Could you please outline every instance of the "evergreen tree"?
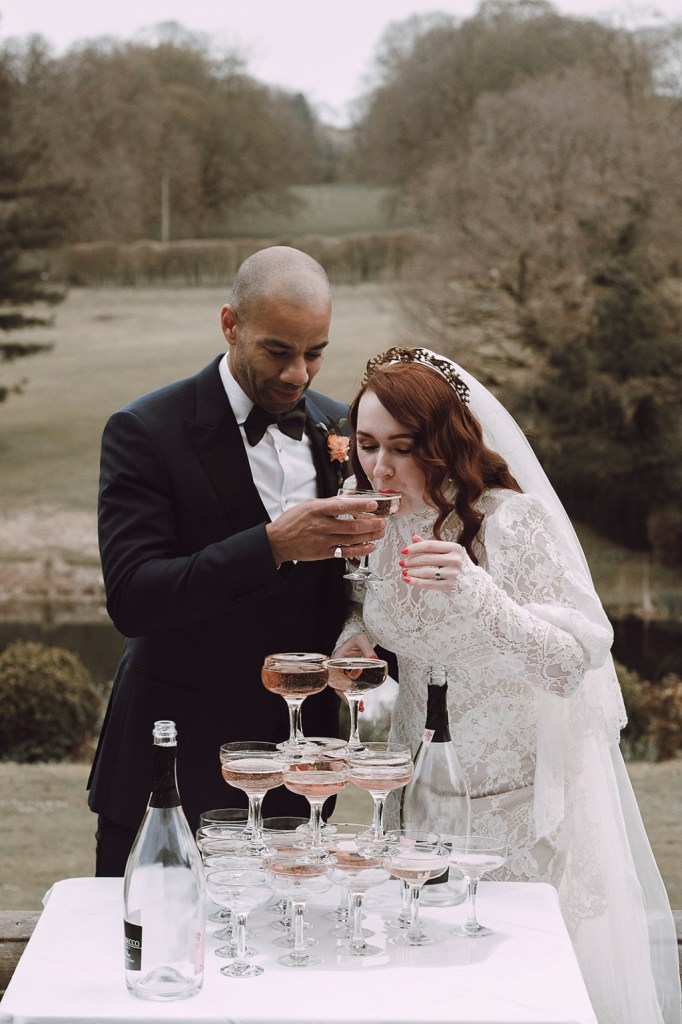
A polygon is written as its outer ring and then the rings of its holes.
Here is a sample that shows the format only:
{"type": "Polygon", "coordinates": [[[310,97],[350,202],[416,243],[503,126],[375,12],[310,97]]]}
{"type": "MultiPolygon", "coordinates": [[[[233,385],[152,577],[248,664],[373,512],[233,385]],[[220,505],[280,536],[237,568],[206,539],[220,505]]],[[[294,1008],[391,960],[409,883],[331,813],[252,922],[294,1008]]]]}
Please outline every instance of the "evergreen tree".
{"type": "MultiPolygon", "coordinates": [[[[661,510],[679,508],[682,497],[682,413],[682,306],[671,297],[649,254],[647,226],[651,210],[648,196],[629,201],[627,214],[617,226],[595,217],[581,224],[588,244],[582,302],[564,295],[562,311],[547,306],[537,308],[524,319],[522,339],[539,357],[540,373],[522,397],[535,420],[536,446],[547,470],[571,514],[619,542],[641,549],[655,542],[651,528],[661,510]]],[[[671,537],[671,550],[678,543],[671,537]]]]}
{"type": "MultiPolygon", "coordinates": [[[[55,305],[65,297],[64,289],[50,280],[45,269],[43,253],[60,239],[65,226],[64,201],[69,189],[62,184],[53,184],[45,179],[39,144],[25,145],[20,143],[14,130],[13,107],[18,84],[9,67],[6,57],[0,54],[0,333],[50,324],[49,316],[25,313],[25,308],[37,304],[55,305]]],[[[0,362],[6,362],[52,348],[49,342],[0,341],[0,362]]],[[[4,400],[12,389],[0,383],[0,401],[4,400]]]]}

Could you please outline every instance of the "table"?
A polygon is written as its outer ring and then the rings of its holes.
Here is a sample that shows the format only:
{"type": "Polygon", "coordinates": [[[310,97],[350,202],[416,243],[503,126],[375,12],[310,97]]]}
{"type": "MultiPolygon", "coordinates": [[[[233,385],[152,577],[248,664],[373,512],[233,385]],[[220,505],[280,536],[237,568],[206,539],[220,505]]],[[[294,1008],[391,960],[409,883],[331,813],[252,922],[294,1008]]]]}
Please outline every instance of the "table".
{"type": "Polygon", "coordinates": [[[450,927],[465,917],[464,908],[421,908],[422,921],[441,942],[410,949],[388,944],[383,920],[399,911],[399,885],[394,879],[368,893],[365,926],[374,932],[371,942],[382,947],[382,953],[361,960],[337,953],[337,941],[327,933],[333,924],[322,916],[339,902],[339,890],[334,887],[319,904],[310,904],[306,912],[325,964],[299,970],[280,966],[275,960],[283,951],[272,944],[274,915],[265,908],[249,916],[250,943],[261,951],[254,959],[266,969],[259,978],[229,979],[218,973],[225,961],[214,956],[216,925],[210,925],[206,943],[206,969],[203,991],[191,999],[169,1003],[146,1002],[127,994],[123,972],[122,879],[79,878],[60,881],[52,887],[43,912],[0,1005],[0,1021],[16,1024],[73,1024],[80,1021],[98,1024],[145,1024],[159,1020],[201,1024],[320,1024],[494,1024],[597,1024],[560,911],[556,891],[548,884],[481,882],[477,903],[479,920],[494,929],[494,935],[479,939],[462,939],[449,934],[450,927]]]}

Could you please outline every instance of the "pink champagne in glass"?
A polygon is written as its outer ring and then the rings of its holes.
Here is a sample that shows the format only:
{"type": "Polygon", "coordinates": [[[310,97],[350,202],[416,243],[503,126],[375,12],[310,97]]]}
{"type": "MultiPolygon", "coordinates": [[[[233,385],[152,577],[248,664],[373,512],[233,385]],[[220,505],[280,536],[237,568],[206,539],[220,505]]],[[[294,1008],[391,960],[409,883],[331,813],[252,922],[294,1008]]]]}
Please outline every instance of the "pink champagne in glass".
{"type": "Polygon", "coordinates": [[[310,825],[311,841],[309,859],[316,863],[327,860],[328,856],[323,847],[321,831],[321,813],[324,802],[328,797],[336,795],[347,786],[350,779],[350,770],[346,760],[336,757],[331,753],[327,756],[322,755],[314,759],[288,764],[283,774],[283,781],[286,788],[295,793],[306,797],[311,807],[310,825]]]}
{"type": "Polygon", "coordinates": [[[280,747],[289,755],[301,755],[306,742],[301,727],[301,707],[305,699],[310,695],[321,692],[327,684],[328,674],[325,664],[326,658],[321,654],[302,652],[290,652],[268,655],[265,660],[261,672],[261,679],[266,689],[281,696],[287,702],[290,728],[289,737],[280,747]]]}
{"type": "Polygon", "coordinates": [[[249,845],[254,850],[264,848],[262,833],[262,801],[268,791],[281,785],[283,781],[283,772],[287,764],[285,757],[275,744],[263,741],[240,741],[223,744],[220,749],[220,759],[223,778],[230,785],[245,792],[249,803],[248,821],[243,833],[248,837],[249,845]]]}
{"type": "Polygon", "coordinates": [[[381,685],[387,677],[388,666],[386,661],[378,658],[351,657],[329,659],[324,663],[328,671],[329,685],[333,688],[343,692],[349,704],[350,718],[350,733],[348,745],[351,750],[361,750],[362,746],[358,731],[358,708],[363,695],[381,685]]]}

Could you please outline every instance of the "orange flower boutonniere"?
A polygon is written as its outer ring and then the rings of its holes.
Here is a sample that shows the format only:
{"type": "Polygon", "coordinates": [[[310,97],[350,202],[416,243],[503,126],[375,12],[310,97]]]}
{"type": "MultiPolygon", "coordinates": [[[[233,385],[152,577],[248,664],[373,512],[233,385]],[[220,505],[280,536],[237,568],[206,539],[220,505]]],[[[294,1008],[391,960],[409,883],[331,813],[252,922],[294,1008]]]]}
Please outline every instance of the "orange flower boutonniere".
{"type": "Polygon", "coordinates": [[[345,436],[329,433],[327,440],[327,444],[330,456],[330,460],[333,462],[337,461],[342,463],[348,461],[349,457],[348,452],[350,442],[350,438],[345,436]]]}
{"type": "Polygon", "coordinates": [[[317,425],[327,433],[327,446],[331,462],[336,462],[343,463],[348,461],[349,457],[349,452],[350,438],[341,433],[341,425],[347,421],[343,420],[339,422],[330,421],[328,426],[321,423],[317,425]]]}

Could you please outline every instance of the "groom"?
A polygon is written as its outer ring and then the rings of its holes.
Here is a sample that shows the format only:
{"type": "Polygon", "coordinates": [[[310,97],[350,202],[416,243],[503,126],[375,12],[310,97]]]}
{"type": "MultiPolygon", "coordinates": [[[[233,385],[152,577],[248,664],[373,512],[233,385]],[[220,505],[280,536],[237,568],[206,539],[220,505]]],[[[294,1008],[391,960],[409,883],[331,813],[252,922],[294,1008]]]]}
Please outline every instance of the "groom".
{"type": "MultiPolygon", "coordinates": [[[[344,443],[337,441],[346,406],[308,388],[322,363],[331,317],[330,288],[324,269],[306,253],[281,245],[257,251],[240,266],[220,320],[228,351],[195,375],[137,399],[108,419],[102,442],[99,505],[99,539],[109,615],[126,639],[88,784],[90,808],[98,814],[96,874],[120,876],[147,804],[152,780],[152,730],[155,719],[174,719],[178,732],[178,783],[183,806],[193,831],[203,809],[245,804],[244,796],[221,780],[219,746],[231,740],[284,740],[289,732],[285,700],[263,688],[259,673],[266,654],[281,651],[332,651],[344,617],[343,561],[333,554],[356,557],[373,550],[385,527],[377,518],[339,519],[340,501],[335,496],[343,477],[344,443]]],[[[338,735],[338,704],[333,690],[307,698],[302,710],[307,735],[338,735]]],[[[265,814],[308,814],[308,803],[281,787],[266,797],[265,814]]],[[[370,511],[376,503],[343,498],[343,511],[370,511]]]]}

